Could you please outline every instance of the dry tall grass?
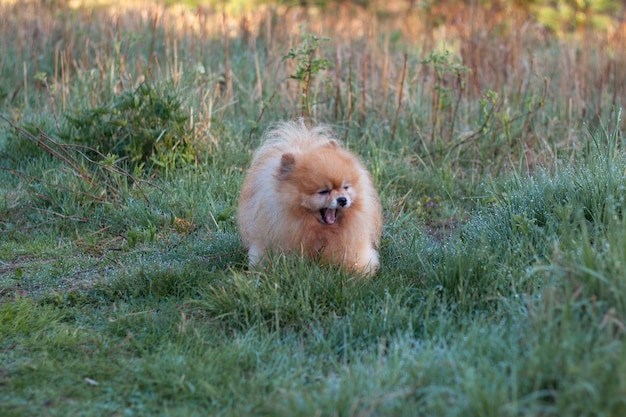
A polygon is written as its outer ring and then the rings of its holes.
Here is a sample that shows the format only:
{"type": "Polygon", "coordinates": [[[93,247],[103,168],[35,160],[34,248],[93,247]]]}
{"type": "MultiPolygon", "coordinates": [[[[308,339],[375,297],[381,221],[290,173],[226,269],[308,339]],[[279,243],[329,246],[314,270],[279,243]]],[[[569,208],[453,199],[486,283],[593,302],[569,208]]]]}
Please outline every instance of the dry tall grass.
{"type": "MultiPolygon", "coordinates": [[[[604,31],[586,31],[559,38],[534,21],[527,11],[503,1],[487,8],[461,2],[444,2],[427,9],[410,2],[390,2],[386,8],[374,10],[344,3],[323,10],[315,7],[259,6],[234,13],[210,7],[165,6],[151,1],[127,2],[0,2],[2,44],[0,70],[9,103],[30,106],[35,91],[41,104],[51,103],[60,111],[68,111],[69,103],[79,94],[88,106],[96,106],[113,93],[136,86],[145,80],[171,79],[175,85],[191,78],[193,120],[211,135],[211,121],[226,114],[246,120],[258,119],[267,106],[283,117],[296,116],[300,99],[298,84],[289,78],[297,63],[282,60],[289,49],[300,42],[303,32],[332,38],[318,52],[335,64],[315,79],[313,87],[313,118],[346,126],[380,125],[394,137],[399,119],[403,136],[412,135],[417,148],[434,146],[442,153],[461,148],[470,161],[477,156],[467,152],[477,140],[500,142],[510,148],[507,163],[524,158],[529,166],[555,156],[552,149],[580,149],[579,136],[571,134],[585,122],[592,124],[608,115],[615,107],[624,106],[626,94],[626,25],[618,21],[604,31]]],[[[492,158],[503,151],[499,145],[492,158]]]]}

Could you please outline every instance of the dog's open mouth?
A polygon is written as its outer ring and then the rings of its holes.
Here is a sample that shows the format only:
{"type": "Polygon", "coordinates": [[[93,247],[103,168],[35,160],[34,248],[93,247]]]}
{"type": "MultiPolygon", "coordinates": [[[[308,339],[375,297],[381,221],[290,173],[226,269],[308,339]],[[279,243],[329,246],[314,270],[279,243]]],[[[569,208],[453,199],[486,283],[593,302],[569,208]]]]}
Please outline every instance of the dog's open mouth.
{"type": "Polygon", "coordinates": [[[334,224],[336,220],[337,210],[338,209],[336,209],[325,208],[320,210],[321,217],[323,222],[327,224],[334,224]]]}

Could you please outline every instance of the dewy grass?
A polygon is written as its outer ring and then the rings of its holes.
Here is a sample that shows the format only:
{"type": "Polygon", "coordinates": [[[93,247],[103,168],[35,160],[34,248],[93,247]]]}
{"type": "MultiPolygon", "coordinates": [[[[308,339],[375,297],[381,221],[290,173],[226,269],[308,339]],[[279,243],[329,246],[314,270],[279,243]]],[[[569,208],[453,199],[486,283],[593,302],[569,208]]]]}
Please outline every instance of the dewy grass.
{"type": "Polygon", "coordinates": [[[0,359],[0,415],[223,415],[511,416],[626,415],[625,287],[622,268],[626,261],[624,202],[623,99],[622,49],[614,48],[620,32],[560,38],[528,29],[537,27],[511,13],[453,2],[463,20],[432,22],[442,6],[433,4],[429,17],[412,8],[400,16],[380,14],[343,4],[330,14],[314,8],[264,8],[240,18],[206,8],[164,7],[149,3],[123,8],[0,3],[3,17],[0,74],[0,359]],[[363,157],[377,184],[385,211],[385,229],[380,250],[382,269],[373,280],[358,280],[339,270],[278,253],[264,270],[249,271],[234,219],[245,166],[268,123],[298,115],[302,102],[302,87],[287,77],[294,69],[280,59],[301,42],[304,31],[331,39],[320,44],[316,55],[334,64],[317,72],[307,92],[312,121],[331,124],[344,144],[363,157]],[[133,170],[129,155],[109,146],[109,154],[96,153],[99,145],[129,139],[128,120],[134,134],[162,128],[157,135],[131,136],[194,158],[164,160],[167,170],[146,167],[160,155],[149,145],[133,170]],[[71,141],[68,115],[74,118],[87,142],[71,141]],[[170,124],[156,121],[164,106],[177,111],[170,124]],[[427,57],[436,57],[444,70],[437,73],[427,57]],[[174,148],[181,138],[189,148],[174,148]]]}

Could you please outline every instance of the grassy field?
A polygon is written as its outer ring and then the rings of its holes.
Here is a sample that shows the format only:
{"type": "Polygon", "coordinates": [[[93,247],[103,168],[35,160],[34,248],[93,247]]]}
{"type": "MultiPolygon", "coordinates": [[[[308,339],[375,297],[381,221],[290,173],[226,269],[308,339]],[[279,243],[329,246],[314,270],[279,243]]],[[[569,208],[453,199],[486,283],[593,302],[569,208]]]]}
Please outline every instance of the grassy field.
{"type": "Polygon", "coordinates": [[[623,108],[626,103],[626,28],[618,19],[600,31],[585,26],[565,33],[552,33],[512,1],[477,7],[463,3],[388,2],[386,10],[345,5],[325,9],[265,5],[253,8],[165,5],[149,2],[16,2],[0,1],[0,286],[0,414],[4,416],[247,416],[626,416],[626,216],[626,169],[623,108]],[[278,257],[262,272],[248,272],[235,221],[237,197],[252,150],[272,121],[302,117],[332,126],[339,139],[362,157],[374,176],[386,217],[379,274],[371,280],[358,280],[341,271],[291,257],[278,257]]]}

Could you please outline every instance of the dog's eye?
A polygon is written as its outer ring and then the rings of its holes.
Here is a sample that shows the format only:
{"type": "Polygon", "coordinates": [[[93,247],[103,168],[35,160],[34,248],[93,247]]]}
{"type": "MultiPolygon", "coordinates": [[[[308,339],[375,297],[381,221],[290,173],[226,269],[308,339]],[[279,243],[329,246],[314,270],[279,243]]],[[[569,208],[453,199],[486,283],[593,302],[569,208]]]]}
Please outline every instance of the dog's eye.
{"type": "Polygon", "coordinates": [[[342,188],[347,191],[350,187],[350,185],[346,185],[342,188]]]}
{"type": "Polygon", "coordinates": [[[326,195],[330,193],[330,189],[326,189],[318,191],[318,194],[322,195],[326,195]]]}

